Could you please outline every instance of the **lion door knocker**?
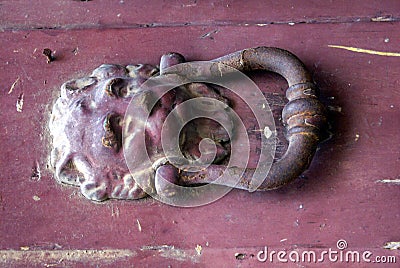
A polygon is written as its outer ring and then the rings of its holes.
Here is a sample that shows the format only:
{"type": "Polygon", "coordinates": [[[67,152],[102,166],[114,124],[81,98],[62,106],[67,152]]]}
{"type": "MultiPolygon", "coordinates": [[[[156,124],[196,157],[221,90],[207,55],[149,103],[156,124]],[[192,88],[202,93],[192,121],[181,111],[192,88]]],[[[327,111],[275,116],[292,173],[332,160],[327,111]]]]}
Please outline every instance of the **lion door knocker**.
{"type": "Polygon", "coordinates": [[[123,66],[117,65],[103,65],[93,71],[90,76],[63,83],[60,96],[54,105],[49,126],[53,141],[53,148],[50,157],[57,181],[79,187],[84,197],[96,201],[108,199],[138,199],[150,195],[172,197],[177,193],[172,186],[178,185],[182,188],[197,188],[202,185],[215,185],[224,188],[231,187],[249,190],[268,190],[278,188],[291,182],[307,169],[313,157],[326,122],[325,110],[317,97],[317,89],[304,65],[294,54],[278,48],[258,47],[236,52],[211,61],[205,65],[206,73],[216,73],[232,69],[245,72],[263,70],[278,73],[287,80],[289,87],[285,93],[288,101],[282,112],[282,120],[289,146],[283,156],[272,161],[261,181],[253,188],[252,179],[257,169],[226,165],[233,151],[232,144],[237,124],[230,110],[230,101],[214,86],[208,83],[196,82],[176,73],[182,67],[191,76],[202,75],[201,68],[181,65],[186,61],[179,53],[169,53],[162,56],[159,68],[144,64],[123,66]],[[180,156],[179,165],[173,164],[174,148],[169,156],[164,152],[162,132],[169,132],[172,138],[170,142],[177,145],[180,156]],[[184,118],[196,109],[201,113],[212,112],[214,120],[199,116],[187,123],[184,118]],[[173,87],[159,96],[154,92],[170,83],[173,87]],[[230,175],[217,179],[227,170],[230,175]],[[190,163],[196,163],[200,168],[192,168],[190,163]],[[197,100],[192,106],[182,105],[197,100]],[[178,124],[185,120],[184,127],[178,124]],[[163,85],[158,84],[162,79],[163,85]],[[178,80],[178,85],[173,84],[178,80]]]}

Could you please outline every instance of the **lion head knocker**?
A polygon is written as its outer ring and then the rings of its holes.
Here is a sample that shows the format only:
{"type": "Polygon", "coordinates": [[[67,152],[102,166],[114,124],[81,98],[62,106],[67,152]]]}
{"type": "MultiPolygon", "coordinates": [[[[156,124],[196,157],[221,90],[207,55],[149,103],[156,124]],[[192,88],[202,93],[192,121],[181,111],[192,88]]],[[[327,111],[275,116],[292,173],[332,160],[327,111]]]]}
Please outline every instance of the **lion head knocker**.
{"type": "MultiPolygon", "coordinates": [[[[53,141],[53,148],[51,154],[51,164],[55,170],[55,177],[59,182],[80,187],[81,192],[86,198],[97,201],[108,199],[136,199],[145,197],[149,192],[154,192],[171,195],[169,184],[188,186],[217,183],[243,189],[251,189],[250,181],[256,170],[240,167],[229,167],[232,172],[241,174],[240,179],[233,184],[226,180],[217,182],[218,174],[222,173],[231,154],[231,138],[229,134],[235,127],[234,120],[227,111],[230,107],[230,101],[214,86],[204,83],[188,83],[175,88],[158,98],[154,105],[149,107],[148,102],[154,97],[152,90],[143,90],[142,85],[152,77],[165,75],[169,67],[185,62],[184,57],[177,53],[169,53],[162,56],[159,68],[151,65],[103,65],[94,70],[88,77],[76,79],[63,84],[60,96],[54,105],[49,126],[53,141]],[[222,122],[227,122],[228,127],[207,118],[200,118],[190,121],[180,132],[177,143],[185,159],[193,160],[204,159],[208,164],[205,168],[195,171],[176,167],[167,160],[163,152],[161,136],[163,122],[179,121],[187,111],[174,109],[188,100],[204,97],[217,100],[222,105],[212,111],[222,122]],[[147,176],[148,183],[139,186],[137,179],[126,164],[124,154],[124,127],[134,134],[136,125],[143,125],[140,129],[145,135],[145,148],[152,163],[140,176],[147,176]],[[124,121],[126,110],[132,101],[136,111],[124,121]],[[177,111],[172,121],[167,116],[173,111],[177,111]],[[147,114],[147,118],[143,118],[142,114],[147,114]]],[[[285,94],[289,101],[282,112],[282,121],[285,126],[289,145],[285,154],[273,163],[268,174],[263,174],[264,179],[256,190],[275,189],[290,182],[302,173],[308,166],[314,154],[326,120],[324,108],[317,98],[317,89],[302,63],[292,54],[282,49],[259,47],[236,52],[211,61],[214,64],[223,64],[244,72],[258,69],[275,72],[281,75],[288,81],[289,87],[285,94]]],[[[135,161],[141,162],[141,152],[133,153],[135,161]]],[[[129,140],[132,149],[137,141],[133,138],[129,140]]]]}

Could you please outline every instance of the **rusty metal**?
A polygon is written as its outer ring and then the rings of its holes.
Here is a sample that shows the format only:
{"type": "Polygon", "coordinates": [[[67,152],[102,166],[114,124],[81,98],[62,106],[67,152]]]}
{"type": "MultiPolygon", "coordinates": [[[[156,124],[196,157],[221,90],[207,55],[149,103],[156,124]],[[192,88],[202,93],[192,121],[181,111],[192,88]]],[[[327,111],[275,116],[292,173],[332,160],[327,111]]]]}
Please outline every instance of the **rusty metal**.
{"type": "MultiPolygon", "coordinates": [[[[262,184],[257,190],[268,190],[278,188],[292,181],[307,169],[314,155],[321,136],[321,132],[326,122],[325,109],[321,102],[317,99],[318,91],[316,85],[312,82],[311,77],[303,63],[293,54],[283,49],[266,47],[258,47],[243,50],[218,58],[212,61],[225,64],[245,72],[257,70],[262,70],[274,72],[279,74],[287,80],[289,86],[286,92],[286,96],[289,101],[285,106],[282,112],[282,121],[285,126],[287,132],[286,136],[289,142],[289,146],[283,157],[274,163],[262,184]]],[[[214,165],[206,169],[195,174],[190,172],[181,172],[181,180],[186,185],[190,185],[202,183],[215,183],[214,179],[219,177],[226,168],[222,166],[214,165]]],[[[249,190],[250,181],[255,170],[253,169],[246,169],[242,178],[236,187],[249,190]]],[[[235,168],[232,172],[237,173],[241,172],[240,168],[235,168]]],[[[232,185],[228,182],[225,182],[226,185],[232,185]]]]}
{"type": "MultiPolygon", "coordinates": [[[[144,197],[146,193],[140,189],[126,166],[122,152],[122,118],[131,99],[136,99],[136,113],[133,120],[140,124],[144,119],[140,116],[146,109],[146,98],[150,98],[149,92],[140,91],[140,86],[159,71],[156,67],[148,65],[101,65],[88,77],[69,81],[62,86],[61,96],[55,104],[50,124],[54,147],[51,156],[52,165],[55,169],[56,179],[60,182],[80,187],[84,196],[92,200],[101,201],[109,198],[124,199],[135,199],[144,197]]],[[[296,56],[285,50],[277,48],[257,47],[236,52],[212,61],[216,64],[222,63],[244,72],[263,70],[278,73],[286,79],[289,85],[286,94],[288,101],[282,112],[282,121],[286,129],[286,134],[289,144],[286,153],[277,161],[272,166],[258,190],[274,189],[289,183],[301,174],[309,165],[315,153],[326,120],[324,107],[317,98],[317,89],[304,65],[296,56]]],[[[168,113],[176,106],[191,98],[206,96],[228,103],[229,101],[208,85],[200,83],[192,83],[171,92],[160,99],[160,105],[152,111],[146,129],[151,135],[146,144],[150,158],[160,166],[152,165],[141,173],[148,175],[149,187],[158,193],[168,189],[162,177],[175,184],[190,186],[206,183],[214,183],[227,167],[218,163],[229,154],[229,149],[219,140],[227,143],[228,139],[215,122],[204,120],[192,126],[196,131],[187,128],[185,134],[186,139],[182,144],[188,157],[196,158],[199,154],[197,143],[204,138],[213,138],[217,145],[217,159],[207,168],[196,173],[178,169],[161,160],[166,157],[160,151],[160,128],[168,113]]],[[[255,169],[230,168],[230,172],[237,174],[244,171],[243,176],[237,185],[229,181],[219,181],[219,184],[250,190],[250,183],[255,169]]],[[[164,75],[164,69],[185,61],[184,57],[177,53],[168,53],[161,58],[160,73],[164,75]]]]}

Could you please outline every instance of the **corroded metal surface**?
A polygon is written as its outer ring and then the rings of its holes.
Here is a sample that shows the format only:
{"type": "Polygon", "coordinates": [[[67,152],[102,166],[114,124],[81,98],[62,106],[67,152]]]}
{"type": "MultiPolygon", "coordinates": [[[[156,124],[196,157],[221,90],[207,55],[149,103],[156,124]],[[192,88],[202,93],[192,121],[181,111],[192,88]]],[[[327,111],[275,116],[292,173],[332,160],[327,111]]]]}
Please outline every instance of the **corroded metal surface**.
{"type": "MultiPolygon", "coordinates": [[[[297,177],[309,166],[321,137],[321,133],[326,123],[325,109],[322,104],[318,101],[316,85],[311,80],[310,76],[302,62],[294,55],[287,51],[276,48],[259,47],[236,52],[214,60],[216,62],[223,63],[243,71],[247,71],[262,70],[276,72],[282,76],[287,80],[289,87],[286,92],[286,96],[289,101],[285,106],[282,113],[282,121],[286,128],[286,136],[289,141],[289,146],[285,154],[277,161],[273,164],[269,173],[258,190],[264,190],[275,189],[288,183],[297,177]]],[[[212,182],[214,178],[223,172],[224,167],[214,166],[197,174],[183,173],[182,176],[190,183],[208,182],[212,182]]],[[[237,188],[248,189],[254,169],[247,169],[237,188]]]]}
{"type": "MultiPolygon", "coordinates": [[[[184,151],[185,158],[195,159],[200,157],[199,144],[203,138],[210,138],[216,143],[217,151],[213,164],[200,171],[194,172],[179,169],[168,163],[162,161],[165,157],[161,142],[161,132],[163,123],[174,107],[189,99],[203,96],[218,99],[229,104],[218,92],[205,84],[194,83],[179,87],[162,97],[154,109],[147,107],[149,100],[154,97],[151,92],[140,92],[142,84],[150,77],[158,72],[158,68],[148,65],[124,66],[112,65],[102,65],[88,77],[67,82],[62,87],[61,96],[54,105],[50,128],[53,138],[52,164],[55,168],[57,181],[80,187],[84,196],[93,200],[100,201],[108,198],[127,199],[143,198],[147,194],[140,188],[125,164],[122,152],[122,142],[123,116],[130,100],[135,99],[135,115],[131,116],[129,124],[138,126],[145,123],[145,112],[151,115],[145,129],[147,135],[146,148],[153,162],[158,164],[148,167],[150,172],[141,172],[141,176],[148,176],[148,192],[167,193],[168,182],[187,186],[214,182],[227,167],[220,163],[229,155],[229,137],[219,124],[207,119],[197,119],[185,128],[179,142],[184,151]]],[[[315,152],[320,136],[320,130],[324,127],[325,121],[324,108],[317,98],[317,90],[303,64],[297,57],[284,49],[260,47],[241,51],[213,60],[213,62],[227,65],[242,71],[264,70],[278,73],[288,81],[289,87],[286,95],[289,101],[284,108],[282,114],[289,146],[285,154],[273,164],[271,170],[258,190],[275,189],[288,183],[301,174],[308,166],[315,152]]],[[[161,58],[160,73],[166,68],[186,61],[182,55],[175,53],[168,53],[161,58]]],[[[243,177],[235,187],[250,190],[250,183],[254,170],[233,167],[232,172],[236,173],[245,172],[243,177]]],[[[218,184],[230,186],[235,185],[230,177],[218,184]]],[[[136,149],[134,160],[142,163],[141,153],[136,149]]],[[[138,140],[134,140],[132,148],[139,148],[138,140]]],[[[221,111],[222,117],[227,116],[221,111]]]]}

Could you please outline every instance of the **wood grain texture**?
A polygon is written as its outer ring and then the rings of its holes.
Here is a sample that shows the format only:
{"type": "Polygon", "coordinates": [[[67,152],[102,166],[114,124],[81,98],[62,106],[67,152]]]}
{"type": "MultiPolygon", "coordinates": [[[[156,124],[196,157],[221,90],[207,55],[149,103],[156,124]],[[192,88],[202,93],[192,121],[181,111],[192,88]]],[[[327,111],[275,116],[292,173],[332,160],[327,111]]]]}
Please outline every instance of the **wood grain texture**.
{"type": "MultiPolygon", "coordinates": [[[[376,255],[396,255],[399,263],[400,253],[383,249],[385,242],[400,240],[399,185],[376,182],[383,179],[398,179],[400,175],[400,89],[400,58],[359,53],[330,47],[336,45],[400,53],[399,7],[397,2],[360,1],[356,4],[334,1],[333,5],[320,2],[279,2],[268,8],[260,8],[259,3],[213,2],[181,2],[154,4],[96,1],[37,1],[37,8],[28,8],[33,4],[23,1],[9,1],[0,4],[0,48],[0,121],[0,180],[0,244],[1,266],[22,267],[28,263],[39,267],[52,264],[60,266],[123,266],[128,264],[148,267],[185,266],[253,267],[259,264],[254,256],[266,246],[276,250],[336,248],[337,239],[346,239],[351,250],[370,250],[376,255]],[[189,60],[208,60],[242,49],[259,45],[282,47],[296,54],[306,64],[320,88],[323,102],[330,110],[332,138],[321,145],[308,171],[293,184],[280,190],[264,193],[249,193],[235,189],[223,198],[207,206],[189,209],[171,207],[154,201],[92,203],[83,198],[77,190],[57,184],[46,166],[50,143],[47,127],[50,109],[63,81],[85,75],[102,63],[157,63],[162,53],[170,51],[182,53],[189,60]],[[326,18],[341,19],[322,23],[277,24],[255,25],[260,22],[320,20],[326,18]],[[94,250],[89,257],[76,259],[62,255],[85,249],[94,250]],[[55,51],[56,60],[48,65],[42,53],[44,47],[55,51]],[[136,27],[132,24],[162,23],[163,27],[136,27]],[[390,22],[371,22],[371,18],[390,16],[390,22]],[[43,254],[41,261],[31,263],[32,256],[43,254]],[[17,112],[16,103],[23,98],[22,112],[17,112]],[[246,253],[244,260],[235,259],[235,253],[246,253]],[[195,251],[196,245],[202,245],[201,256],[195,251]],[[110,262],[109,253],[119,257],[110,262]],[[46,254],[46,250],[59,251],[52,255],[46,254]],[[352,20],[358,17],[367,18],[359,22],[352,20]],[[104,253],[99,250],[116,250],[104,253]],[[191,22],[186,26],[180,23],[191,22]]],[[[264,92],[278,96],[275,105],[279,106],[286,86],[284,80],[276,76],[259,73],[252,76],[264,92]]]]}
{"type": "Polygon", "coordinates": [[[194,0],[184,1],[132,1],[120,0],[116,1],[98,0],[94,1],[64,0],[55,1],[49,0],[43,0],[37,1],[34,9],[29,1],[17,0],[19,1],[1,1],[0,20],[2,29],[46,29],[115,28],[138,28],[192,26],[254,26],[266,24],[311,23],[344,23],[376,21],[398,21],[400,17],[400,4],[394,0],[388,0],[383,4],[379,1],[354,1],[351,5],[342,0],[329,1],[329,3],[317,1],[292,1],[288,0],[280,1],[198,1],[194,0]]]}

